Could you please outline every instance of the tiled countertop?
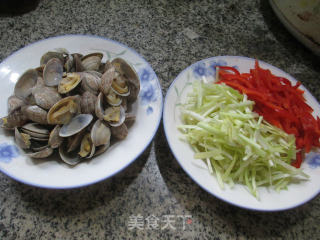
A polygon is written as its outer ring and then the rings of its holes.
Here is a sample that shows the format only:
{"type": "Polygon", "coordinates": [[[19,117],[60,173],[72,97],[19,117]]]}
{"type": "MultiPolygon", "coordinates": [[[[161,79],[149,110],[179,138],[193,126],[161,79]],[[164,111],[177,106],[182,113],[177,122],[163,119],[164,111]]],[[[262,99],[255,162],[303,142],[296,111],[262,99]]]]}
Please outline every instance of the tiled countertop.
{"type": "MultiPolygon", "coordinates": [[[[316,198],[298,208],[282,212],[270,213],[253,212],[229,205],[206,193],[187,176],[176,162],[166,142],[162,125],[160,125],[158,132],[147,150],[128,168],[113,178],[84,188],[68,190],[50,190],[34,188],[15,181],[0,173],[0,239],[246,239],[320,239],[320,197],[316,198]],[[132,216],[139,216],[143,219],[145,224],[131,228],[132,216]],[[164,221],[167,216],[171,216],[172,226],[166,226],[164,221]],[[154,225],[146,224],[153,219],[154,225]]],[[[260,59],[284,70],[298,79],[320,100],[320,60],[289,34],[277,18],[266,0],[230,1],[184,1],[180,0],[156,1],[105,1],[101,0],[83,1],[43,0],[32,10],[21,15],[0,15],[0,61],[18,49],[35,41],[53,36],[68,34],[92,34],[116,40],[134,49],[150,63],[159,78],[164,96],[170,84],[180,71],[196,61],[213,56],[226,55],[239,55],[260,59]]]]}

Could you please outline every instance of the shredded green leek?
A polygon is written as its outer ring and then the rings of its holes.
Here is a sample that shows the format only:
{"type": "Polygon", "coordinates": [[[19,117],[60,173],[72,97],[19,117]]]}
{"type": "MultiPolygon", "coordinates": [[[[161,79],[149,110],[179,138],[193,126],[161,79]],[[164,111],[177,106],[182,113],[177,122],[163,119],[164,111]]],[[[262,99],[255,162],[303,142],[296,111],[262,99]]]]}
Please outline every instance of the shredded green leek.
{"type": "Polygon", "coordinates": [[[287,189],[288,184],[295,180],[307,179],[309,177],[299,169],[294,168],[290,164],[295,158],[296,154],[295,135],[290,135],[264,121],[262,116],[260,116],[253,111],[254,102],[247,99],[247,96],[241,94],[237,91],[225,85],[221,84],[204,83],[196,80],[193,84],[193,92],[187,96],[186,103],[181,105],[181,117],[184,124],[177,127],[182,131],[184,139],[191,145],[195,152],[194,159],[201,159],[207,164],[209,172],[215,175],[221,188],[224,188],[224,182],[232,186],[237,182],[246,186],[250,193],[258,199],[259,196],[257,188],[263,186],[272,187],[277,191],[287,189]]]}

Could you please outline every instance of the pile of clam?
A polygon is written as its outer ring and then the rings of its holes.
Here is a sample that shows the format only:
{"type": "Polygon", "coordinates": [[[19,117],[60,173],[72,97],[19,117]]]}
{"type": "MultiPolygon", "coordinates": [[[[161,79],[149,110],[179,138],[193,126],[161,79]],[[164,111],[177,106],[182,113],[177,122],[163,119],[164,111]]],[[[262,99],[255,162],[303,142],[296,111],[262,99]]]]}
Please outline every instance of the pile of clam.
{"type": "Polygon", "coordinates": [[[137,98],[140,88],[139,79],[135,71],[125,60],[118,58],[102,63],[103,53],[93,53],[83,56],[78,53],[70,54],[65,50],[58,52],[48,52],[41,57],[40,67],[28,70],[19,78],[14,88],[14,94],[8,98],[8,116],[1,118],[1,126],[7,129],[14,130],[15,140],[19,147],[25,150],[27,155],[33,158],[45,158],[51,155],[56,148],[62,160],[69,165],[74,165],[84,160],[102,153],[107,150],[110,145],[110,141],[125,139],[128,133],[128,128],[135,119],[134,114],[130,113],[132,104],[137,98]]]}

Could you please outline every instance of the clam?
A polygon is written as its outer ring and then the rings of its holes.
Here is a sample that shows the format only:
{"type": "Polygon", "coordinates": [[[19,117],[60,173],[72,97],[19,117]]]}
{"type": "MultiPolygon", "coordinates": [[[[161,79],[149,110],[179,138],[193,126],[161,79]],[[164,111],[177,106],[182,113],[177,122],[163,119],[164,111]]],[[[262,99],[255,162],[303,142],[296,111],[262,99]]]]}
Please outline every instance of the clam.
{"type": "Polygon", "coordinates": [[[66,150],[68,153],[73,151],[79,146],[80,146],[81,141],[85,132],[83,129],[82,131],[81,131],[76,134],[72,136],[67,138],[67,146],[66,150]]]}
{"type": "Polygon", "coordinates": [[[50,133],[48,141],[49,146],[54,149],[55,148],[57,148],[62,144],[63,140],[63,139],[60,135],[59,137],[59,132],[61,128],[59,125],[56,125],[56,126],[50,133]]]}
{"type": "Polygon", "coordinates": [[[60,95],[55,88],[43,86],[37,84],[37,85],[33,90],[33,96],[36,104],[42,108],[48,110],[57,102],[62,99],[60,95]]]}
{"type": "Polygon", "coordinates": [[[97,98],[97,100],[95,106],[95,114],[101,121],[104,117],[104,108],[103,103],[104,105],[103,98],[104,96],[102,92],[100,92],[97,98]]]}
{"type": "Polygon", "coordinates": [[[14,88],[14,95],[8,98],[8,116],[1,118],[0,123],[2,127],[15,131],[15,142],[23,149],[28,149],[28,156],[35,158],[45,158],[51,155],[57,148],[62,160],[69,165],[75,165],[87,158],[99,155],[107,150],[112,139],[121,140],[128,135],[128,127],[135,121],[135,115],[126,112],[131,110],[131,105],[139,94],[140,84],[138,77],[133,67],[123,59],[117,58],[112,61],[102,62],[103,54],[99,53],[92,53],[84,56],[78,53],[69,54],[65,49],[56,50],[45,53],[41,58],[39,67],[27,71],[21,75],[14,88]]]}
{"type": "Polygon", "coordinates": [[[50,131],[42,125],[37,123],[27,123],[21,127],[21,130],[22,132],[27,134],[30,135],[31,138],[38,140],[40,139],[40,141],[42,140],[46,141],[49,139],[49,135],[50,131]]]}
{"type": "Polygon", "coordinates": [[[19,98],[13,95],[9,97],[8,100],[7,104],[8,108],[8,112],[9,114],[25,105],[25,102],[19,98]]]}
{"type": "Polygon", "coordinates": [[[102,74],[100,77],[97,73],[99,72],[89,71],[91,72],[85,72],[81,73],[82,77],[83,77],[82,80],[81,86],[83,90],[88,91],[96,95],[98,94],[101,82],[101,78],[102,74]]]}
{"type": "Polygon", "coordinates": [[[118,74],[116,74],[116,76],[113,80],[111,85],[111,89],[118,95],[123,96],[129,96],[130,92],[130,90],[126,80],[122,75],[118,74]]]}
{"type": "Polygon", "coordinates": [[[73,59],[74,63],[73,63],[75,67],[75,71],[78,72],[83,72],[85,70],[82,64],[81,59],[82,55],[77,53],[73,53],[75,54],[72,54],[73,59]]]}
{"type": "Polygon", "coordinates": [[[111,132],[112,136],[116,137],[117,139],[121,140],[125,139],[128,134],[128,129],[125,123],[124,123],[120,125],[115,127],[111,127],[111,132]]]}
{"type": "Polygon", "coordinates": [[[65,53],[61,52],[56,52],[50,51],[46,53],[41,57],[40,62],[41,67],[42,65],[46,65],[48,61],[54,58],[59,59],[63,64],[65,57],[65,53]]]}
{"type": "Polygon", "coordinates": [[[78,73],[67,73],[66,77],[63,77],[58,86],[58,92],[62,94],[68,93],[76,87],[77,87],[79,83],[80,83],[82,79],[80,74],[78,73]]]}
{"type": "Polygon", "coordinates": [[[86,91],[82,94],[80,104],[81,108],[81,112],[84,113],[94,113],[95,111],[95,105],[97,100],[97,96],[88,91],[86,91]]]}
{"type": "Polygon", "coordinates": [[[57,86],[60,82],[62,80],[63,72],[63,67],[62,63],[59,59],[55,58],[53,58],[49,60],[45,66],[43,73],[43,78],[46,85],[50,87],[51,86],[57,86]]]}
{"type": "Polygon", "coordinates": [[[86,157],[86,158],[90,158],[94,155],[95,151],[95,146],[92,141],[90,134],[91,133],[87,133],[83,138],[81,142],[80,150],[78,154],[83,158],[86,157]]]}
{"type": "Polygon", "coordinates": [[[113,107],[114,106],[110,107],[105,110],[103,119],[108,122],[110,126],[114,126],[115,127],[121,125],[125,120],[125,112],[123,106],[113,107]]]}
{"type": "Polygon", "coordinates": [[[113,66],[109,60],[107,61],[106,62],[104,66],[103,72],[105,72],[109,70],[109,69],[113,67],[113,66]]]}
{"type": "Polygon", "coordinates": [[[94,156],[97,156],[105,152],[109,147],[110,145],[110,141],[108,144],[97,147],[96,148],[96,152],[95,150],[94,156]]]}
{"type": "Polygon", "coordinates": [[[6,129],[14,129],[14,127],[19,127],[23,125],[27,120],[27,119],[26,115],[23,114],[21,109],[16,109],[7,116],[2,118],[1,119],[0,123],[1,127],[5,128],[6,129]]]}
{"type": "Polygon", "coordinates": [[[68,152],[66,150],[66,144],[61,144],[59,148],[59,154],[63,162],[67,163],[69,165],[73,166],[79,163],[79,162],[83,160],[81,159],[76,151],[68,152]]]}
{"type": "Polygon", "coordinates": [[[94,117],[90,114],[79,114],[71,119],[71,121],[67,123],[62,126],[59,132],[59,136],[64,137],[69,137],[79,132],[85,128],[89,125],[93,118],[94,117]]]}
{"type": "Polygon", "coordinates": [[[118,72],[126,78],[128,83],[130,87],[130,93],[129,97],[128,97],[130,101],[134,101],[137,97],[139,93],[140,89],[140,83],[138,75],[132,66],[123,59],[121,58],[117,58],[113,60],[112,63],[115,67],[118,72]]]}
{"type": "Polygon", "coordinates": [[[53,152],[53,149],[49,147],[46,147],[46,148],[37,152],[30,153],[26,154],[28,156],[34,158],[46,158],[50,156],[53,152]]]}
{"type": "Polygon", "coordinates": [[[24,106],[20,109],[22,109],[22,112],[27,118],[28,119],[34,122],[42,124],[47,124],[47,111],[46,111],[38,106],[36,105],[33,105],[29,106],[24,106]]]}
{"type": "Polygon", "coordinates": [[[105,125],[102,121],[98,119],[94,124],[91,130],[91,139],[93,143],[96,147],[98,146],[110,144],[111,133],[110,128],[105,125]]]}
{"type": "Polygon", "coordinates": [[[110,91],[108,95],[106,97],[108,104],[112,106],[119,106],[122,102],[122,98],[118,95],[116,94],[112,91],[110,91]]]}
{"type": "Polygon", "coordinates": [[[79,111],[80,107],[79,100],[79,96],[75,95],[77,96],[71,96],[63,98],[51,107],[47,115],[47,120],[49,124],[65,124],[69,122],[75,114],[79,111]]]}
{"type": "Polygon", "coordinates": [[[106,95],[107,96],[111,88],[113,81],[117,76],[117,74],[114,68],[111,68],[105,72],[102,76],[101,78],[100,91],[106,95]]]}
{"type": "Polygon", "coordinates": [[[15,141],[18,145],[20,147],[23,149],[27,149],[30,148],[31,143],[30,140],[30,135],[28,134],[19,132],[18,128],[16,126],[15,131],[15,141]]]}
{"type": "Polygon", "coordinates": [[[25,99],[26,99],[31,95],[33,87],[36,85],[38,77],[38,74],[36,70],[35,69],[31,69],[29,70],[28,70],[20,77],[15,85],[14,90],[14,95],[19,98],[24,100],[25,99]]]}
{"type": "Polygon", "coordinates": [[[83,66],[85,70],[89,70],[98,71],[101,63],[102,57],[103,59],[103,54],[101,53],[92,53],[82,57],[81,60],[82,66],[83,66]]]}

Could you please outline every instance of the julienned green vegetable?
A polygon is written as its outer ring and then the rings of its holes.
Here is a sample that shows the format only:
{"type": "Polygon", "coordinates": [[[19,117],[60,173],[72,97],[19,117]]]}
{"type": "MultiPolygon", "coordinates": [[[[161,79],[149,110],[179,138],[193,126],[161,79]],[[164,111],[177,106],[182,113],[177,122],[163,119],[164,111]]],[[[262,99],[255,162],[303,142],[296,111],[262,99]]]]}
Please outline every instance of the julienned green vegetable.
{"type": "Polygon", "coordinates": [[[260,186],[272,186],[276,190],[287,189],[287,185],[295,179],[305,179],[309,176],[289,164],[296,156],[295,135],[289,135],[282,130],[271,125],[264,121],[262,117],[252,111],[254,102],[247,100],[246,95],[242,95],[237,90],[221,84],[203,83],[196,80],[193,85],[193,91],[188,94],[187,101],[182,107],[181,114],[183,124],[178,127],[182,132],[184,138],[189,143],[195,152],[194,157],[205,161],[211,174],[215,174],[221,188],[224,188],[224,183],[228,183],[232,186],[236,183],[240,183],[246,185],[249,191],[258,199],[258,193],[257,188],[260,186]]]}

